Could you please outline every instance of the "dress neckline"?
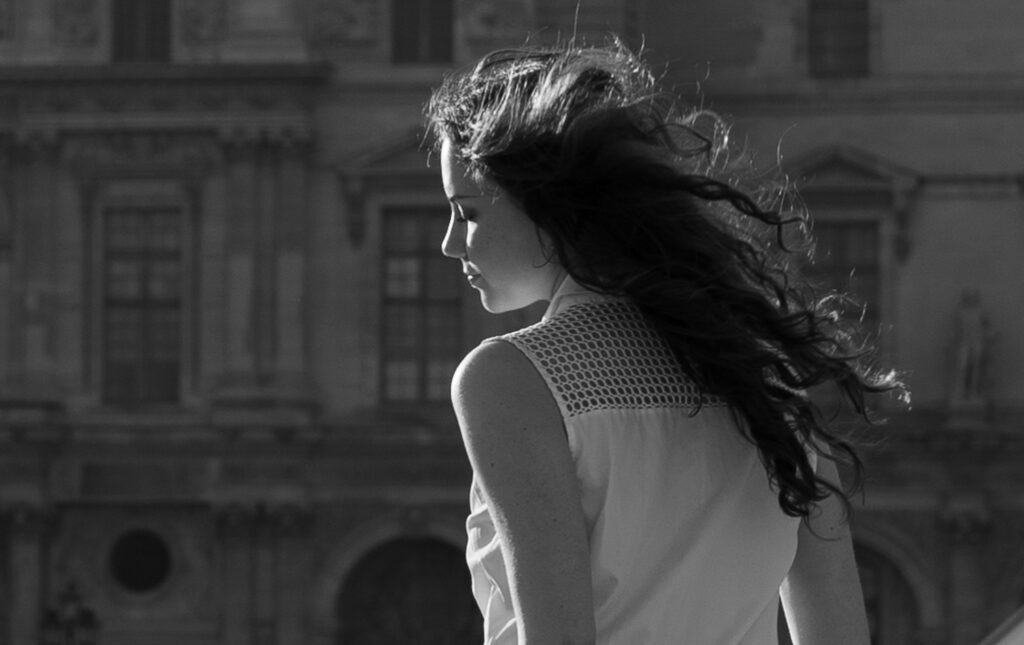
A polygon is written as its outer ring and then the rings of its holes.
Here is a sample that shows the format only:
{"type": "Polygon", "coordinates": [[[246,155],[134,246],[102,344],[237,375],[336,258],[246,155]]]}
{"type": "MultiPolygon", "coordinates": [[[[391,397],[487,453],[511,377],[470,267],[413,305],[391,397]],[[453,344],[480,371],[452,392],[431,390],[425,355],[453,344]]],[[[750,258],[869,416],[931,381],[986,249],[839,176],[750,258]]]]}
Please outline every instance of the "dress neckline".
{"type": "Polygon", "coordinates": [[[575,281],[572,277],[567,274],[555,291],[541,320],[546,320],[572,306],[580,303],[591,302],[620,301],[626,298],[605,295],[591,290],[575,281]]]}

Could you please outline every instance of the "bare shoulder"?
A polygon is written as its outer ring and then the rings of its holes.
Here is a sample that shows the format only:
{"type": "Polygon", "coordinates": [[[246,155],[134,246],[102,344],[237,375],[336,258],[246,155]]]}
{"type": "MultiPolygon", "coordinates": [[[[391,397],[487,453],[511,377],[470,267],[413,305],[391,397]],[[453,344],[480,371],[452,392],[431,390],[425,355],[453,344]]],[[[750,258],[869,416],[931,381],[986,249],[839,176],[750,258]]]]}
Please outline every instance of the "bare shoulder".
{"type": "Polygon", "coordinates": [[[498,406],[515,406],[542,403],[538,399],[546,398],[554,402],[546,384],[529,359],[511,343],[500,341],[487,341],[478,346],[465,357],[456,371],[452,383],[452,399],[456,409],[498,406]]]}
{"type": "Polygon", "coordinates": [[[535,445],[565,440],[560,411],[546,383],[528,358],[513,345],[502,341],[484,342],[468,354],[457,369],[452,382],[452,401],[470,454],[496,450],[507,450],[513,443],[521,447],[525,440],[535,445]]]}

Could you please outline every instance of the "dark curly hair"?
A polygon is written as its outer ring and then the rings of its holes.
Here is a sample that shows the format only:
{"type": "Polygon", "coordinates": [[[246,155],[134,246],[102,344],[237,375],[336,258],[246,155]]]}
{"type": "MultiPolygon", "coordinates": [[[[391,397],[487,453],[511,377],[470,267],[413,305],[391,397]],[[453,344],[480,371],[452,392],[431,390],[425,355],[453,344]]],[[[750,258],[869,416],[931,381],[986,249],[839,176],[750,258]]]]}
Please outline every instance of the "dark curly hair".
{"type": "Polygon", "coordinates": [[[666,339],[683,368],[703,392],[727,400],[744,434],[756,445],[785,514],[807,518],[815,503],[836,492],[849,512],[848,493],[817,475],[806,452],[808,445],[825,458],[849,461],[854,469],[853,490],[860,485],[862,464],[851,442],[834,429],[806,392],[831,383],[859,415],[869,421],[864,394],[903,389],[896,375],[871,369],[864,344],[839,314],[843,299],[835,294],[819,298],[796,278],[794,253],[810,253],[805,216],[783,182],[757,182],[750,164],[733,155],[724,121],[708,111],[684,109],[672,95],[662,91],[643,61],[616,41],[602,47],[568,45],[498,51],[483,58],[472,70],[448,76],[426,105],[428,124],[436,148],[447,139],[454,154],[478,182],[491,182],[513,199],[552,242],[552,257],[580,284],[599,292],[627,296],[666,339]]]}

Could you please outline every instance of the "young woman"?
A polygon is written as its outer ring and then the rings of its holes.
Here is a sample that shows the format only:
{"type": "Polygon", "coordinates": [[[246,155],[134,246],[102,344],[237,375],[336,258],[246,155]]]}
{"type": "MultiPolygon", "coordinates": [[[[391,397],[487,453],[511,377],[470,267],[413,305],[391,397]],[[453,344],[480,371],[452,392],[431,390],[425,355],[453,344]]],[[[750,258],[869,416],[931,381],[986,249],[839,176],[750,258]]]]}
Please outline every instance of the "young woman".
{"type": "Polygon", "coordinates": [[[834,463],[841,456],[860,466],[851,446],[832,431],[804,391],[830,383],[863,415],[865,393],[898,388],[896,379],[864,368],[829,302],[812,299],[789,278],[786,240],[802,229],[800,218],[783,216],[740,187],[725,159],[724,127],[713,115],[682,112],[656,85],[642,62],[618,44],[600,48],[563,47],[496,52],[468,72],[447,78],[426,108],[452,213],[442,252],[457,261],[488,312],[502,312],[549,300],[542,322],[481,344],[464,359],[452,382],[452,398],[474,474],[467,555],[488,644],[775,644],[780,595],[794,639],[799,645],[868,643],[867,626],[845,513],[849,506],[834,463]]]}

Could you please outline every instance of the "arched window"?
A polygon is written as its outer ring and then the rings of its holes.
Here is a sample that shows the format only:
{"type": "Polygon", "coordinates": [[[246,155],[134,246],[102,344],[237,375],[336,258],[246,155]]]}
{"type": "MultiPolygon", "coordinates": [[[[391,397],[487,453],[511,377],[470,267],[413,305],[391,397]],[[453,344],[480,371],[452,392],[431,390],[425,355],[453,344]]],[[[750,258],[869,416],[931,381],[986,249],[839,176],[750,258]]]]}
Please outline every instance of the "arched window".
{"type": "Polygon", "coordinates": [[[917,604],[912,589],[894,564],[876,551],[858,544],[855,550],[870,625],[872,645],[895,645],[914,642],[919,625],[917,604]]]}
{"type": "Polygon", "coordinates": [[[453,546],[432,538],[401,538],[386,543],[374,549],[355,566],[344,582],[337,603],[339,631],[336,642],[345,645],[478,645],[483,641],[482,619],[471,594],[470,578],[462,552],[453,546]]]}

